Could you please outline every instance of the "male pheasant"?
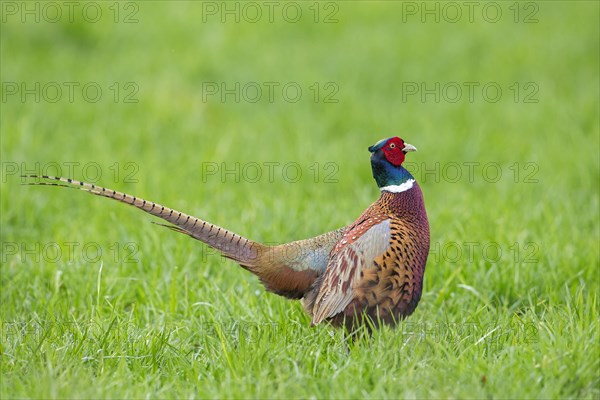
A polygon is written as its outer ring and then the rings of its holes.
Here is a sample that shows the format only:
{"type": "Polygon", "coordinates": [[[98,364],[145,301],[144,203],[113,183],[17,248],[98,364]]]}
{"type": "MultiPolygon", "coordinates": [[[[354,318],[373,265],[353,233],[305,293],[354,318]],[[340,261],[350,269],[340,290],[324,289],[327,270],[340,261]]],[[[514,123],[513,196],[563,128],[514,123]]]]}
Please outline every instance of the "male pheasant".
{"type": "Polygon", "coordinates": [[[382,195],[351,225],[308,239],[275,246],[268,246],[250,240],[218,226],[153,202],[92,184],[61,177],[27,175],[28,178],[45,178],[53,182],[32,182],[28,184],[73,187],[128,204],[171,223],[170,228],[208,244],[258,277],[268,290],[288,298],[301,300],[314,325],[326,320],[337,326],[344,325],[351,329],[368,321],[369,325],[392,324],[411,314],[415,309],[421,297],[423,278],[430,242],[429,226],[421,190],[412,175],[402,166],[406,153],[417,149],[396,136],[381,141],[370,147],[373,175],[382,195]]]}

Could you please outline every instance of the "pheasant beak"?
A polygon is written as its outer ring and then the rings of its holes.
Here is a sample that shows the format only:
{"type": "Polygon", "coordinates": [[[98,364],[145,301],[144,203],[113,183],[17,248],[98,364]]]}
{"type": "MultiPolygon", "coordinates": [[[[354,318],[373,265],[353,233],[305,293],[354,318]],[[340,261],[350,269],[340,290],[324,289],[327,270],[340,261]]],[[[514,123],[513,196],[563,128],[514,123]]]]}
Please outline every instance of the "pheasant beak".
{"type": "Polygon", "coordinates": [[[417,148],[411,144],[405,143],[405,147],[401,150],[405,153],[409,152],[410,151],[417,151],[417,148]]]}

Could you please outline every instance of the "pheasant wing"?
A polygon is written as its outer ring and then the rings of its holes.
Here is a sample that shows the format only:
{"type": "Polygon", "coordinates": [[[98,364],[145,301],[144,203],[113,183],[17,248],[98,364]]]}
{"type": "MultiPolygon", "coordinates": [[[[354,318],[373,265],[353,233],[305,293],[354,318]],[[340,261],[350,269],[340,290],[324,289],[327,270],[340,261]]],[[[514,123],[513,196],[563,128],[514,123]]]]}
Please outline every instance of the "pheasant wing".
{"type": "Polygon", "coordinates": [[[313,306],[313,326],[342,312],[351,302],[355,296],[354,287],[360,280],[361,271],[374,265],[374,260],[389,248],[391,235],[390,222],[387,216],[375,216],[352,226],[344,235],[342,239],[335,247],[329,259],[323,280],[313,306]]]}

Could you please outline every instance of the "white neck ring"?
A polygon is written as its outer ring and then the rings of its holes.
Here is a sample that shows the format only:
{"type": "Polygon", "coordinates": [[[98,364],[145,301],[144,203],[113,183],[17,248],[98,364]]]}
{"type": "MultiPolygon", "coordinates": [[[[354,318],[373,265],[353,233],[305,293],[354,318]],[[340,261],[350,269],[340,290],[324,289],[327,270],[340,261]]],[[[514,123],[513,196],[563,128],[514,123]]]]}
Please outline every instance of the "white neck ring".
{"type": "Polygon", "coordinates": [[[415,181],[414,179],[410,179],[405,182],[399,185],[391,185],[383,187],[380,188],[381,191],[386,191],[394,193],[399,193],[404,192],[412,188],[415,181]]]}

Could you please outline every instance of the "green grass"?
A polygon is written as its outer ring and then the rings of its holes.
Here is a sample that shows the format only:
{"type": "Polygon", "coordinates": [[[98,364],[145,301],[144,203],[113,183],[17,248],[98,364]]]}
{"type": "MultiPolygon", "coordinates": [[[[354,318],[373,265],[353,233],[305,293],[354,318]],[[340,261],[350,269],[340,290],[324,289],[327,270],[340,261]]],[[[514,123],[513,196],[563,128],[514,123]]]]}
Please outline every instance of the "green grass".
{"type": "MultiPolygon", "coordinates": [[[[311,3],[301,3],[304,19],[289,24],[276,12],[274,22],[249,23],[203,15],[201,2],[141,2],[135,23],[113,23],[112,3],[102,3],[104,18],[91,24],[77,14],[74,22],[40,23],[4,13],[1,36],[2,115],[0,119],[2,171],[1,210],[1,398],[365,398],[596,398],[600,397],[599,270],[599,6],[597,2],[540,2],[518,15],[535,11],[536,23],[513,22],[512,2],[500,3],[504,15],[498,23],[487,23],[476,11],[474,22],[439,23],[403,13],[402,2],[338,2],[337,23],[315,23],[311,3]],[[407,157],[424,192],[431,228],[432,249],[426,271],[423,298],[415,313],[395,329],[384,329],[347,347],[342,332],[325,325],[312,328],[300,305],[265,292],[256,278],[195,241],[148,223],[154,219],[123,205],[74,191],[20,185],[19,173],[54,172],[54,162],[68,175],[67,163],[78,162],[72,177],[85,179],[103,172],[97,183],[156,201],[208,220],[258,241],[277,243],[308,237],[348,224],[379,195],[370,173],[368,145],[397,134],[420,149],[407,157]],[[203,82],[242,82],[296,82],[304,91],[298,103],[287,102],[278,91],[271,103],[265,94],[255,103],[210,97],[203,102],[203,82]],[[443,87],[450,82],[497,83],[504,91],[498,102],[487,102],[478,89],[472,102],[464,96],[457,101],[405,95],[411,82],[443,87]],[[65,91],[58,102],[10,93],[9,84],[58,82],[65,91]],[[260,165],[264,174],[257,180],[206,174],[206,167],[260,165]],[[96,104],[85,100],[78,89],[70,103],[64,82],[97,83],[104,95],[96,104]],[[300,167],[303,176],[293,182],[292,170],[282,171],[287,162],[300,167]],[[136,103],[123,102],[132,89],[137,84],[136,103]],[[336,104],[322,101],[337,86],[336,104]],[[270,180],[265,163],[279,162],[270,180]],[[313,100],[315,81],[320,88],[319,101],[313,100]],[[523,102],[537,87],[533,103],[523,102]],[[515,103],[515,83],[520,91],[515,103]]],[[[133,9],[121,4],[119,22],[133,9]]],[[[320,5],[320,18],[335,9],[320,5]]]]}

